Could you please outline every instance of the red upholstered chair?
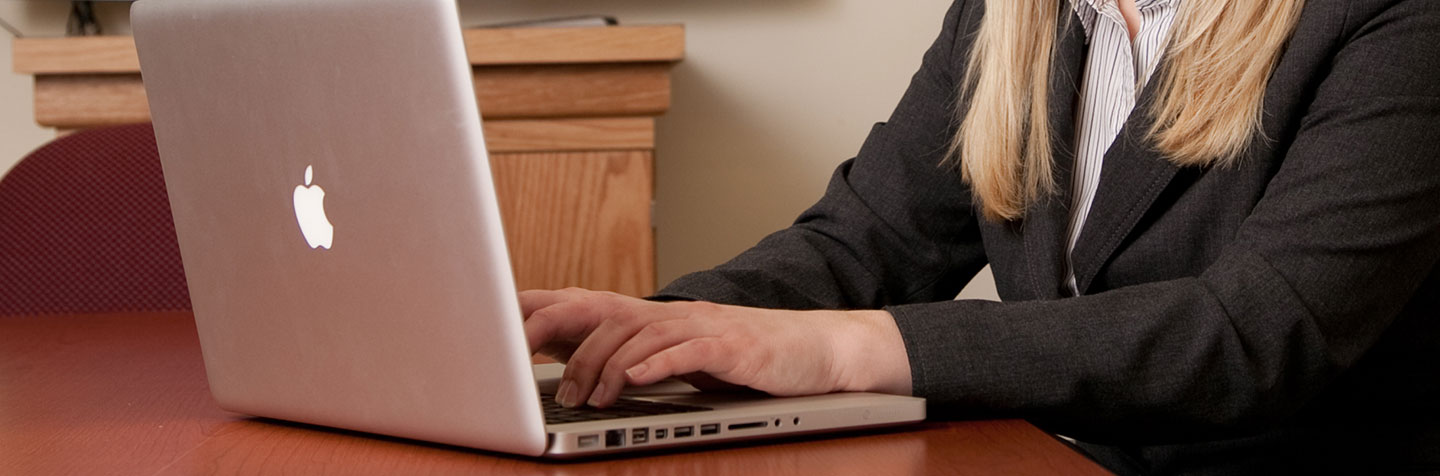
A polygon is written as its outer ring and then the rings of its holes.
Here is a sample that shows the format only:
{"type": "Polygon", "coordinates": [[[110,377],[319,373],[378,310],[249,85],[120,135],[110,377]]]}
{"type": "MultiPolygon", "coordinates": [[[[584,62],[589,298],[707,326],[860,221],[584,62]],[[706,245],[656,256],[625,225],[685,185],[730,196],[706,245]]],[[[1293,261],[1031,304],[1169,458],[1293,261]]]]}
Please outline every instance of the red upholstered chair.
{"type": "Polygon", "coordinates": [[[152,127],[147,123],[82,131],[58,139],[29,154],[0,180],[0,315],[168,310],[189,310],[190,303],[152,127]]]}

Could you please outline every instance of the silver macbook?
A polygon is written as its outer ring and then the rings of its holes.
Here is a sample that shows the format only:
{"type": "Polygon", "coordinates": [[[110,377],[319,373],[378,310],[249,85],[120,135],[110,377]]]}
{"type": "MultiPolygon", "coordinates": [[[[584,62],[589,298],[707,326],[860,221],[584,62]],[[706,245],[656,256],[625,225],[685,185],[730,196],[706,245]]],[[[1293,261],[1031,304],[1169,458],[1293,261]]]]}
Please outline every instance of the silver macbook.
{"type": "Polygon", "coordinates": [[[924,420],[923,399],[872,394],[836,394],[798,398],[706,394],[674,381],[631,390],[620,407],[547,416],[541,393],[553,390],[560,366],[531,366],[458,15],[453,0],[142,0],[133,6],[132,21],[211,391],[220,406],[235,412],[530,456],[567,457],[889,425],[924,420]]]}

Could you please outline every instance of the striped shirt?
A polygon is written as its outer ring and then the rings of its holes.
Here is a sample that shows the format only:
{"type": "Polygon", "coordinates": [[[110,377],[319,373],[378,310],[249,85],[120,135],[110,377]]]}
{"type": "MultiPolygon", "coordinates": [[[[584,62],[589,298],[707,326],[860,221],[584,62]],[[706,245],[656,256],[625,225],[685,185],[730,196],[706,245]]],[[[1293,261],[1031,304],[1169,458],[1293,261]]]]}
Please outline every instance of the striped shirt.
{"type": "Polygon", "coordinates": [[[1098,187],[1104,155],[1114,141],[1133,109],[1139,95],[1158,64],[1180,0],[1137,0],[1136,5],[1142,18],[1140,30],[1132,43],[1127,27],[1116,0],[1070,0],[1083,27],[1089,44],[1089,51],[1083,75],[1076,122],[1077,144],[1072,187],[1071,220],[1067,231],[1066,284],[1072,293],[1079,294],[1070,257],[1089,211],[1098,187]]]}

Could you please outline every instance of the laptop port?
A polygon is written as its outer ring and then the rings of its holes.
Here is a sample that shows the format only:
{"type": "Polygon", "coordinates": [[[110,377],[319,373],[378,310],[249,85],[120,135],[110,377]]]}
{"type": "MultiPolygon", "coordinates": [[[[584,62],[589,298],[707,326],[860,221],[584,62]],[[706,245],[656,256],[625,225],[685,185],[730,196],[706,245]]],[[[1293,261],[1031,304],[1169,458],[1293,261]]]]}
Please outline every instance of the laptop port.
{"type": "Polygon", "coordinates": [[[726,428],[731,431],[738,430],[742,430],[756,428],[762,428],[766,426],[768,422],[762,421],[756,421],[758,422],[753,422],[734,424],[729,424],[726,428]]]}
{"type": "Polygon", "coordinates": [[[693,435],[694,427],[692,426],[686,426],[682,427],[678,427],[674,428],[673,433],[675,438],[684,438],[689,437],[693,435]]]}
{"type": "Polygon", "coordinates": [[[719,430],[719,423],[713,423],[711,424],[705,424],[701,426],[700,433],[702,435],[711,435],[718,434],[719,430]]]}
{"type": "Polygon", "coordinates": [[[580,435],[577,442],[579,448],[585,448],[594,447],[599,444],[599,434],[592,434],[588,435],[580,435]]]}
{"type": "Polygon", "coordinates": [[[631,430],[631,445],[644,443],[648,442],[649,432],[648,428],[636,428],[631,430]]]}
{"type": "Polygon", "coordinates": [[[667,438],[667,429],[661,428],[655,430],[654,435],[654,439],[658,440],[667,438]]]}
{"type": "Polygon", "coordinates": [[[616,429],[614,430],[607,430],[605,434],[605,447],[608,448],[623,446],[625,441],[625,430],[621,429],[616,429]]]}

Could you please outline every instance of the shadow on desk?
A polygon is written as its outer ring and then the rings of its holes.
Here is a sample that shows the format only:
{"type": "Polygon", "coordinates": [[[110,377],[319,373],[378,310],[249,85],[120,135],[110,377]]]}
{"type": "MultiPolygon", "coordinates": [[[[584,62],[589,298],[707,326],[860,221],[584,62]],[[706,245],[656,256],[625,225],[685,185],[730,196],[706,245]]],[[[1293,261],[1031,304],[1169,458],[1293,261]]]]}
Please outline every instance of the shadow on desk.
{"type": "Polygon", "coordinates": [[[208,441],[168,468],[178,473],[207,472],[215,468],[244,468],[265,472],[282,469],[308,474],[330,472],[422,472],[428,474],[460,473],[573,475],[768,474],[884,475],[949,473],[955,471],[971,474],[1107,474],[1074,453],[1055,452],[1056,458],[1037,457],[1049,450],[1016,437],[1018,431],[1035,430],[1024,422],[1012,420],[920,424],[901,427],[645,452],[564,462],[547,461],[473,449],[264,418],[243,418],[233,421],[208,441]]]}

